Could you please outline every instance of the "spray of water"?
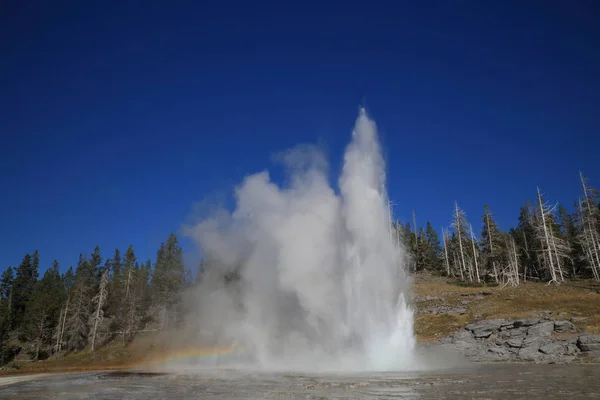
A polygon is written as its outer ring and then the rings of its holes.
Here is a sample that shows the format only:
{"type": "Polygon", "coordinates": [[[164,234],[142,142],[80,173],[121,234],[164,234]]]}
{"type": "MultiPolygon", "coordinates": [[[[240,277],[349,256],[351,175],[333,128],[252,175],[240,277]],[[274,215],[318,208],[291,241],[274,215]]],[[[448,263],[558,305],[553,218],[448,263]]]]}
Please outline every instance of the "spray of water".
{"type": "Polygon", "coordinates": [[[413,331],[413,310],[406,304],[409,282],[405,267],[405,252],[393,235],[385,186],[385,165],[377,135],[376,125],[361,108],[345,154],[338,193],[328,184],[326,158],[316,149],[304,146],[283,153],[280,158],[288,169],[289,183],[281,188],[270,180],[268,172],[261,172],[247,177],[236,190],[236,207],[233,214],[223,210],[189,227],[187,231],[200,245],[207,264],[203,280],[194,300],[198,303],[197,333],[225,343],[234,343],[251,353],[254,364],[266,369],[353,370],[403,370],[414,365],[415,337],[413,331]]]}

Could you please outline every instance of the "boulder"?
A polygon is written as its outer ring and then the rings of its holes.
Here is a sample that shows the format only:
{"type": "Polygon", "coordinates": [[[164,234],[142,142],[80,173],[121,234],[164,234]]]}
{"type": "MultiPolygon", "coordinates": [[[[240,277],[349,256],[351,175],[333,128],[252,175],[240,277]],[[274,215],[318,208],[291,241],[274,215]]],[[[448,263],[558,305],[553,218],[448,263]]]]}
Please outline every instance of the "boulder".
{"type": "Polygon", "coordinates": [[[527,331],[527,336],[540,337],[547,337],[551,336],[554,331],[554,321],[546,321],[529,327],[527,331]]]}
{"type": "Polygon", "coordinates": [[[577,328],[569,321],[565,320],[561,320],[559,321],[555,321],[554,324],[554,331],[562,333],[563,332],[577,332],[577,328]]]}
{"type": "Polygon", "coordinates": [[[503,319],[494,319],[490,320],[486,320],[467,325],[465,328],[473,333],[474,338],[489,338],[494,332],[499,331],[502,326],[507,324],[507,321],[503,319]]]}
{"type": "Polygon", "coordinates": [[[553,342],[540,347],[539,351],[545,354],[554,356],[559,355],[563,355],[565,352],[565,348],[561,343],[553,342]]]}
{"type": "Polygon", "coordinates": [[[520,349],[517,355],[519,360],[524,361],[538,361],[543,356],[539,351],[537,347],[528,347],[520,349]]]}
{"type": "Polygon", "coordinates": [[[521,338],[521,339],[525,337],[527,332],[527,328],[523,327],[524,328],[520,328],[512,329],[508,331],[511,338],[521,338]]]}
{"type": "Polygon", "coordinates": [[[600,351],[600,334],[591,334],[589,335],[581,335],[577,341],[577,345],[580,350],[585,352],[590,351],[600,351]]]}
{"type": "Polygon", "coordinates": [[[509,347],[516,348],[521,348],[523,344],[523,339],[517,338],[511,338],[506,342],[509,347]]]}
{"type": "Polygon", "coordinates": [[[514,328],[527,327],[535,325],[539,323],[540,319],[535,318],[532,318],[528,319],[523,319],[515,320],[513,324],[514,328]]]}
{"type": "Polygon", "coordinates": [[[580,351],[578,347],[574,344],[568,343],[565,346],[565,354],[568,355],[577,355],[580,351]]]}

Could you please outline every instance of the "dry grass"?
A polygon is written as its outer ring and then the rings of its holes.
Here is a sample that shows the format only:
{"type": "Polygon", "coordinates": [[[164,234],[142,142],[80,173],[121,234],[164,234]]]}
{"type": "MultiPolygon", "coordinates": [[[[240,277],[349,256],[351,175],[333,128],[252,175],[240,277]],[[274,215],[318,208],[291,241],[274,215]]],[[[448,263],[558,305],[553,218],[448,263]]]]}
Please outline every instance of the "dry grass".
{"type": "Polygon", "coordinates": [[[467,309],[466,315],[444,314],[434,315],[417,313],[415,329],[420,341],[426,341],[442,337],[464,325],[478,320],[496,318],[512,318],[535,317],[546,311],[550,311],[553,318],[568,319],[572,318],[575,325],[582,331],[593,333],[600,333],[600,284],[592,281],[578,281],[568,282],[558,286],[539,282],[526,282],[517,287],[464,287],[440,277],[420,277],[415,283],[415,295],[420,296],[437,296],[444,300],[417,303],[417,309],[422,310],[433,304],[446,304],[458,307],[460,300],[469,302],[461,306],[467,309]]]}

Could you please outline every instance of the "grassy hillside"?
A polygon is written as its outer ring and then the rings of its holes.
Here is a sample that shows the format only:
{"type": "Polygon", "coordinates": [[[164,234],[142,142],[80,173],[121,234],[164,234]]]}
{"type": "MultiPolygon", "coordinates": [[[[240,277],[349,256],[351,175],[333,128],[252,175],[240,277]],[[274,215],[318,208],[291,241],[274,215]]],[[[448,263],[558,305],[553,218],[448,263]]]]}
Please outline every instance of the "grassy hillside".
{"type": "Polygon", "coordinates": [[[570,319],[582,331],[593,333],[600,333],[600,283],[587,280],[566,282],[559,286],[548,285],[544,282],[526,282],[516,287],[482,287],[465,286],[442,277],[417,277],[414,287],[417,310],[415,328],[419,341],[429,341],[443,337],[471,322],[484,319],[534,317],[544,313],[556,319],[570,319]]]}

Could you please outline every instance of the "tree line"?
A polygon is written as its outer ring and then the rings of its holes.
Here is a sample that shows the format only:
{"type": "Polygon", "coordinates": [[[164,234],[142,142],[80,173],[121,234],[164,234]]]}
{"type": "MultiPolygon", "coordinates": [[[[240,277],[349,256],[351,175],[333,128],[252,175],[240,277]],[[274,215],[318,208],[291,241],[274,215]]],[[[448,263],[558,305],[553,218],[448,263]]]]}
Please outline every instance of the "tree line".
{"type": "Polygon", "coordinates": [[[569,212],[562,204],[550,205],[538,187],[534,200],[528,200],[520,209],[517,225],[504,232],[500,230],[489,207],[484,205],[480,221],[481,233],[477,238],[464,210],[455,201],[450,227],[442,227],[441,238],[428,220],[424,227],[416,228],[416,218],[413,212],[413,225],[399,221],[394,224],[395,238],[408,249],[412,271],[426,271],[443,274],[471,283],[490,283],[515,286],[526,280],[542,280],[557,284],[569,279],[590,278],[600,282],[600,193],[589,185],[585,177],[580,173],[581,195],[574,205],[573,212],[569,212]]]}
{"type": "MultiPolygon", "coordinates": [[[[194,284],[190,272],[184,268],[181,248],[174,233],[158,249],[154,265],[151,260],[139,262],[131,245],[123,254],[116,248],[111,257],[104,260],[97,245],[90,256],[80,255],[75,270],[71,267],[61,274],[59,263],[55,260],[40,279],[39,274],[40,263],[38,251],[25,255],[17,268],[8,267],[0,276],[0,366],[16,358],[37,360],[78,350],[94,351],[104,344],[117,340],[126,346],[139,332],[169,329],[182,324],[184,309],[180,295],[184,289],[194,284]]],[[[569,279],[594,279],[600,282],[600,194],[580,175],[582,190],[572,213],[561,205],[550,206],[539,188],[534,199],[526,202],[520,209],[518,224],[507,231],[500,230],[489,207],[484,205],[480,221],[481,233],[478,238],[459,203],[454,203],[451,225],[442,228],[441,238],[430,222],[418,228],[414,212],[412,223],[396,221],[392,225],[393,238],[408,251],[411,271],[433,273],[456,278],[470,284],[518,285],[527,280],[542,280],[557,284],[569,279]]],[[[230,274],[223,277],[226,282],[240,278],[230,274]]],[[[199,269],[198,280],[207,266],[205,262],[199,269]]]]}
{"type": "Polygon", "coordinates": [[[40,263],[38,250],[25,255],[18,267],[5,269],[0,278],[0,366],[10,362],[17,357],[36,361],[57,354],[84,349],[95,351],[99,346],[114,340],[121,340],[124,345],[131,341],[139,331],[169,329],[181,322],[181,306],[178,295],[186,286],[191,284],[191,279],[183,264],[182,250],[174,233],[158,249],[154,266],[150,260],[141,263],[137,258],[133,246],[129,246],[122,256],[120,249],[115,249],[112,257],[104,260],[99,247],[95,248],[90,256],[80,255],[76,268],[71,267],[61,275],[59,263],[55,260],[40,279],[39,274],[40,263]]]}

